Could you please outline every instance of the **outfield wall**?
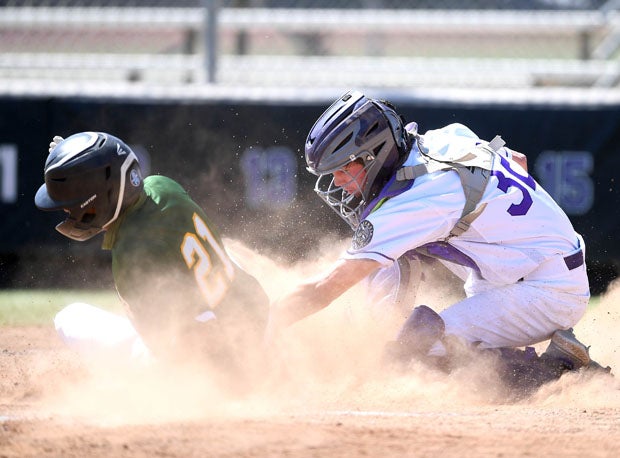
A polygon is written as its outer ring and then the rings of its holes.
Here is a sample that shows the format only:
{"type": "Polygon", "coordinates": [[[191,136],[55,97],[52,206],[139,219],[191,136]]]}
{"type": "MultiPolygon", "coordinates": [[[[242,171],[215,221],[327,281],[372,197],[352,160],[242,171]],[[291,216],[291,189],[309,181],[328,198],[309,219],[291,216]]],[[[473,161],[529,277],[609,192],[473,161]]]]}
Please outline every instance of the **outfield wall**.
{"type": "MultiPolygon", "coordinates": [[[[262,252],[289,260],[310,254],[323,234],[348,236],[348,227],[312,193],[314,178],[304,169],[303,146],[307,132],[331,99],[325,98],[295,102],[291,100],[158,98],[52,97],[1,96],[0,101],[0,216],[2,220],[0,243],[2,275],[0,286],[34,287],[56,285],[109,286],[108,254],[99,251],[100,237],[82,244],[69,241],[52,229],[63,215],[40,212],[33,206],[33,197],[42,180],[42,170],[50,139],[56,134],[66,136],[82,130],[101,130],[120,136],[148,160],[151,173],[165,174],[179,181],[219,224],[224,235],[240,239],[262,252]]],[[[620,261],[620,247],[616,234],[620,225],[620,189],[615,176],[620,168],[620,103],[550,103],[546,100],[515,103],[415,97],[390,95],[407,119],[418,121],[422,131],[454,122],[465,123],[487,140],[499,133],[511,148],[527,153],[531,173],[560,203],[586,241],[591,280],[595,288],[609,280],[609,269],[620,261]]]]}

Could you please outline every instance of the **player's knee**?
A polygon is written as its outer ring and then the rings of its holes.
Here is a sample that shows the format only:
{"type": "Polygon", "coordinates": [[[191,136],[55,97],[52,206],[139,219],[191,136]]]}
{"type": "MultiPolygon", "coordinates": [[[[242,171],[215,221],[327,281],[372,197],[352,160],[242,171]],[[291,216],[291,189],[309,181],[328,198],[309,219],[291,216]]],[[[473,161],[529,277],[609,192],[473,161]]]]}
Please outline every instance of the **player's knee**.
{"type": "Polygon", "coordinates": [[[428,349],[438,340],[443,337],[445,330],[445,324],[440,315],[425,305],[422,305],[414,308],[414,309],[402,327],[398,334],[397,339],[402,345],[414,347],[415,346],[428,349]]]}
{"type": "Polygon", "coordinates": [[[148,363],[151,357],[149,351],[128,318],[86,303],[71,303],[58,312],[54,319],[55,328],[62,341],[71,348],[89,359],[96,357],[100,360],[104,359],[117,365],[140,363],[148,363]]]}
{"type": "Polygon", "coordinates": [[[74,334],[80,330],[84,321],[84,317],[92,315],[93,306],[86,303],[77,302],[66,306],[55,315],[54,320],[55,329],[63,340],[68,343],[74,340],[73,334],[74,334]]]}
{"type": "Polygon", "coordinates": [[[85,343],[109,346],[134,338],[137,333],[128,318],[86,303],[71,303],[57,313],[54,319],[55,327],[62,340],[71,345],[77,343],[85,343]]]}
{"type": "Polygon", "coordinates": [[[445,324],[442,318],[435,312],[427,306],[422,305],[415,308],[401,328],[395,340],[389,343],[386,350],[388,360],[408,361],[414,358],[423,358],[429,355],[429,352],[438,345],[440,345],[445,332],[445,324]]]}

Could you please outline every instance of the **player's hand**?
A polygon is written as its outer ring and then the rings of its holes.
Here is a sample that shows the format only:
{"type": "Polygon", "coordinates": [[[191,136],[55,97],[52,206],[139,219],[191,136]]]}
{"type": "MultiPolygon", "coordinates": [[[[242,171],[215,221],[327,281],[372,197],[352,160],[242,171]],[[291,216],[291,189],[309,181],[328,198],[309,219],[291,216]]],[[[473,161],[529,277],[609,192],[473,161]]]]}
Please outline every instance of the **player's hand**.
{"type": "Polygon", "coordinates": [[[54,136],[52,140],[49,145],[49,150],[47,150],[51,153],[54,148],[61,142],[65,139],[64,138],[60,136],[54,136]]]}

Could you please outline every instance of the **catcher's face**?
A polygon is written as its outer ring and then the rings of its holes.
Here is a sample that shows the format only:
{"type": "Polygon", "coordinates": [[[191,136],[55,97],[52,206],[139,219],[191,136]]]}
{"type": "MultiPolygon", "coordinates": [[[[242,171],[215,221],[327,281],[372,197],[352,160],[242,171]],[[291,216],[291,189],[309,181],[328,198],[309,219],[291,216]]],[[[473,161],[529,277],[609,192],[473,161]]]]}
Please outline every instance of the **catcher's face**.
{"type": "Polygon", "coordinates": [[[361,196],[362,191],[366,177],[366,171],[363,164],[359,162],[351,162],[341,169],[334,172],[333,175],[335,185],[344,189],[349,194],[357,196],[361,196]]]}

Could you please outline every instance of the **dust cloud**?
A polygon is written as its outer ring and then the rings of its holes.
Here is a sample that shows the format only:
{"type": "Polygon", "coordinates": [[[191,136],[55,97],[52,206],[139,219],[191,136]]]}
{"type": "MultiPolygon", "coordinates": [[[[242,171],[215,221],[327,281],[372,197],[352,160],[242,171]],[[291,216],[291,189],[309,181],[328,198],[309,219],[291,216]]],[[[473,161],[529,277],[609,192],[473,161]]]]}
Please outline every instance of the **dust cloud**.
{"type": "Polygon", "coordinates": [[[589,352],[592,359],[604,367],[611,366],[614,378],[605,375],[567,374],[558,381],[548,386],[543,386],[531,402],[546,405],[571,405],[575,407],[601,408],[620,407],[620,382],[618,378],[618,371],[620,367],[620,334],[618,330],[620,323],[620,282],[616,281],[610,284],[606,292],[601,296],[599,301],[589,308],[580,322],[575,326],[574,331],[577,337],[583,342],[590,346],[589,352]]]}
{"type": "MultiPolygon", "coordinates": [[[[209,418],[264,417],[295,415],[319,415],[331,412],[447,412],[470,407],[518,403],[544,407],[552,406],[620,407],[620,387],[617,380],[606,375],[568,374],[558,381],[548,384],[526,399],[508,401],[492,370],[492,362],[479,358],[448,375],[415,363],[406,370],[388,368],[380,363],[385,341],[393,337],[404,317],[398,314],[391,319],[379,320],[364,307],[365,292],[356,286],[328,308],[288,328],[275,346],[268,349],[266,359],[252,369],[240,390],[235,382],[205,368],[188,367],[170,368],[137,365],[131,367],[95,359],[86,362],[79,374],[46,383],[46,401],[43,411],[104,425],[133,424],[151,424],[209,418]]],[[[346,245],[341,240],[325,240],[317,248],[313,256],[293,265],[281,265],[233,240],[226,240],[227,249],[235,260],[260,281],[270,298],[274,299],[285,293],[303,278],[319,273],[337,258],[346,245]]],[[[605,366],[620,367],[620,335],[617,331],[620,320],[620,284],[614,284],[596,306],[590,308],[574,331],[581,340],[591,345],[591,356],[605,366]]],[[[453,285],[446,286],[446,278],[428,281],[416,302],[428,304],[438,310],[458,299],[453,285]]]]}

